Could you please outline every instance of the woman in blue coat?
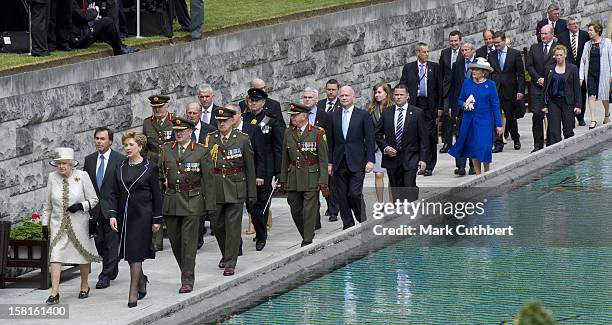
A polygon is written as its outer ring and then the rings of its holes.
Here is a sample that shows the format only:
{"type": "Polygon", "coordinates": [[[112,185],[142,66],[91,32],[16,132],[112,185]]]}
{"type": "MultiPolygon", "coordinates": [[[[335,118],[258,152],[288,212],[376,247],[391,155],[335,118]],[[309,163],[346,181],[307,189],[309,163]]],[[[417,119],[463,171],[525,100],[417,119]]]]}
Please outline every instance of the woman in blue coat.
{"type": "Polygon", "coordinates": [[[468,64],[468,68],[471,69],[472,78],[464,81],[461,91],[458,97],[458,106],[464,108],[459,137],[448,153],[456,158],[470,158],[477,174],[482,174],[481,163],[484,165],[484,172],[488,171],[492,160],[493,128],[495,123],[497,134],[501,136],[503,131],[499,103],[496,87],[494,82],[486,78],[487,72],[493,71],[489,63],[486,59],[478,57],[476,63],[468,64]]]}

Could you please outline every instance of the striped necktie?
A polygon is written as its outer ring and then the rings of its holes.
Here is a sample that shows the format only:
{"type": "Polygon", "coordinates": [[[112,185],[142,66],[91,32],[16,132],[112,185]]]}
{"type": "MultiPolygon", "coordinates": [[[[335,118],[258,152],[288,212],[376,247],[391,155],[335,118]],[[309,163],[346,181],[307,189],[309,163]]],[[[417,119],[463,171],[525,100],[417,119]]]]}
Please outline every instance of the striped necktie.
{"type": "Polygon", "coordinates": [[[396,125],[396,130],[395,134],[397,149],[401,148],[401,144],[402,140],[403,132],[404,117],[403,112],[404,108],[402,107],[397,107],[398,113],[398,115],[396,125]]]}
{"type": "Polygon", "coordinates": [[[572,32],[571,46],[572,52],[575,61],[576,59],[577,61],[577,35],[573,33],[572,32]]]}

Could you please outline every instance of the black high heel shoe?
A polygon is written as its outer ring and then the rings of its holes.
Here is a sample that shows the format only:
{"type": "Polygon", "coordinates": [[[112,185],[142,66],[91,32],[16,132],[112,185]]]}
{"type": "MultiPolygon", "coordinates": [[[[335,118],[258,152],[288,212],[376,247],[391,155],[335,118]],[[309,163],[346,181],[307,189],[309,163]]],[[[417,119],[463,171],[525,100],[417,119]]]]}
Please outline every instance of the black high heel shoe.
{"type": "Polygon", "coordinates": [[[45,303],[49,305],[56,304],[60,303],[59,302],[60,295],[59,294],[59,293],[54,296],[49,296],[45,303]]]}
{"type": "Polygon", "coordinates": [[[84,299],[88,298],[89,292],[90,292],[90,288],[88,288],[87,291],[80,291],[78,297],[78,299],[84,299]]]}
{"type": "Polygon", "coordinates": [[[137,306],[137,301],[135,302],[128,302],[127,306],[129,307],[127,308],[133,308],[137,306]]]}
{"type": "Polygon", "coordinates": [[[144,276],[145,286],[145,291],[143,292],[138,291],[138,298],[136,299],[140,300],[144,298],[146,296],[147,292],[146,288],[147,284],[148,282],[149,284],[148,278],[145,274],[144,276]]]}

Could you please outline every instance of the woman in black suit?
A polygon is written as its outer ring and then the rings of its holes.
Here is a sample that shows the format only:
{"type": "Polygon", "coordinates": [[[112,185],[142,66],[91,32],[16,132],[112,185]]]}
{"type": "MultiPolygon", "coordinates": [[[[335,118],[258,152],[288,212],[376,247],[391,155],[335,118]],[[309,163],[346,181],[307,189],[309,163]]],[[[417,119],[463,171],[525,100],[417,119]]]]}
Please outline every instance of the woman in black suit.
{"type": "Polygon", "coordinates": [[[148,280],[142,270],[142,261],[155,258],[155,251],[152,246],[152,233],[159,231],[162,221],[161,210],[162,206],[158,166],[142,157],[141,153],[147,142],[145,135],[139,132],[127,132],[122,136],[122,141],[127,158],[116,171],[116,182],[118,186],[113,190],[109,204],[110,225],[113,230],[120,232],[120,239],[119,258],[127,260],[130,266],[130,273],[131,277],[129,294],[128,307],[135,307],[138,300],[144,298],[146,294],[146,284],[148,280]]]}
{"type": "Polygon", "coordinates": [[[557,45],[553,50],[553,56],[556,63],[547,67],[547,70],[544,83],[544,100],[545,106],[542,111],[547,114],[550,143],[551,144],[561,141],[561,124],[563,124],[563,135],[565,139],[574,136],[575,121],[574,116],[581,113],[581,96],[578,72],[578,68],[573,64],[566,62],[567,52],[567,48],[562,45],[557,45]]]}

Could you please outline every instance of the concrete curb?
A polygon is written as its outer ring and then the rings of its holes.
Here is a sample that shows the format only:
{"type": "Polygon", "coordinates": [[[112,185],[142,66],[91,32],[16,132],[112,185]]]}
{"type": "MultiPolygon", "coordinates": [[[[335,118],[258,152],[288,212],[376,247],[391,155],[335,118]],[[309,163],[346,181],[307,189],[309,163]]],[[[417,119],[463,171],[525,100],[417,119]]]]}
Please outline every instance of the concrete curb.
{"type": "MultiPolygon", "coordinates": [[[[372,231],[373,227],[380,224],[389,227],[420,223],[417,219],[412,220],[399,216],[387,216],[383,219],[377,220],[371,219],[350,229],[341,232],[322,242],[296,250],[276,259],[266,266],[255,271],[243,275],[228,283],[143,318],[131,324],[163,324],[167,323],[178,324],[187,324],[196,322],[215,322],[224,317],[253,305],[269,296],[283,292],[308,279],[318,276],[382,248],[406,238],[399,236],[375,236],[372,231]]],[[[456,188],[468,190],[470,194],[478,195],[485,191],[489,193],[492,187],[518,186],[532,175],[550,172],[552,168],[569,164],[600,149],[612,139],[612,125],[605,125],[579,136],[563,141],[532,154],[518,161],[507,164],[480,176],[457,184],[456,188]]],[[[449,194],[454,189],[448,189],[441,192],[425,195],[424,199],[433,199],[449,194]]],[[[442,221],[429,219],[428,223],[442,221]]]]}

